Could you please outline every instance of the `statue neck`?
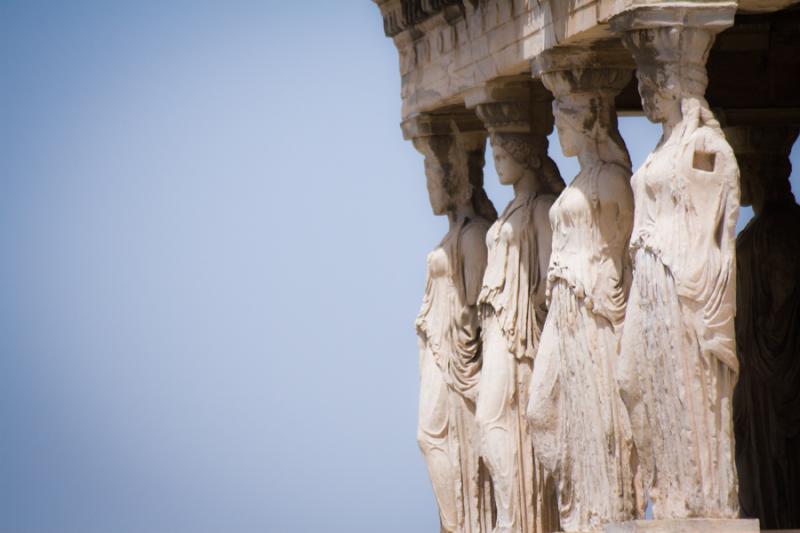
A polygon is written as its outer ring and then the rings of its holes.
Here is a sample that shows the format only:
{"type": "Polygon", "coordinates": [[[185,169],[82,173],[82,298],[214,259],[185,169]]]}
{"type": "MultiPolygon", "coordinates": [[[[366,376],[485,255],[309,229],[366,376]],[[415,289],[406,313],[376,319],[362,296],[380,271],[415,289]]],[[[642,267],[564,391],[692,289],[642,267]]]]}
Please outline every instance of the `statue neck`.
{"type": "Polygon", "coordinates": [[[457,206],[448,212],[449,227],[450,231],[465,219],[475,217],[475,211],[470,202],[457,206]]]}
{"type": "Polygon", "coordinates": [[[757,217],[762,214],[768,205],[779,205],[795,203],[795,199],[790,189],[786,190],[782,188],[778,188],[770,193],[765,193],[753,201],[751,205],[754,213],[757,217]]]}
{"type": "Polygon", "coordinates": [[[600,160],[600,155],[596,140],[587,138],[578,154],[578,159],[581,170],[587,170],[597,165],[600,160]]]}
{"type": "Polygon", "coordinates": [[[535,172],[531,170],[526,170],[522,177],[513,185],[515,195],[527,193],[528,194],[535,194],[541,192],[542,186],[535,172]]]}
{"type": "Polygon", "coordinates": [[[669,108],[665,121],[662,124],[663,129],[662,144],[668,141],[679,129],[684,117],[683,116],[680,103],[679,102],[669,108]]]}

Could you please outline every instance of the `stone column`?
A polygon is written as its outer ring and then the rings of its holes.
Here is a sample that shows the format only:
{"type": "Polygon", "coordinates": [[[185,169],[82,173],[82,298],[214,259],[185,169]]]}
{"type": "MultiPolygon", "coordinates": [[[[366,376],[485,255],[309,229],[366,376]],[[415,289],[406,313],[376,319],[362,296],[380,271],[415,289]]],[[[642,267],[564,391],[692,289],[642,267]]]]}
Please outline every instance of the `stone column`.
{"type": "Polygon", "coordinates": [[[534,533],[559,531],[554,483],[535,460],[528,425],[524,415],[527,402],[530,377],[546,312],[545,295],[546,276],[550,253],[551,233],[548,214],[556,196],[565,187],[555,164],[547,155],[548,143],[547,137],[553,126],[550,95],[539,82],[535,82],[528,76],[497,79],[466,95],[466,105],[475,106],[478,115],[489,130],[496,168],[502,185],[513,185],[515,196],[489,231],[487,269],[479,299],[483,332],[483,366],[479,388],[477,415],[480,438],[480,450],[492,477],[497,513],[496,533],[534,533]]]}
{"type": "Polygon", "coordinates": [[[557,480],[561,525],[564,532],[596,531],[608,522],[634,519],[640,507],[635,479],[636,459],[628,416],[617,388],[615,371],[625,311],[630,267],[626,253],[633,220],[633,200],[630,186],[631,164],[627,149],[618,131],[614,98],[629,82],[634,62],[619,43],[603,43],[591,49],[567,47],[546,50],[533,63],[533,72],[555,96],[553,108],[563,153],[579,159],[580,171],[550,209],[553,237],[548,276],[549,309],[532,377],[528,410],[536,456],[557,480]]]}
{"type": "Polygon", "coordinates": [[[496,218],[496,212],[486,196],[482,186],[486,132],[472,112],[463,112],[417,116],[403,123],[404,134],[425,157],[425,171],[433,214],[448,216],[449,230],[440,243],[428,256],[426,290],[416,324],[419,339],[421,384],[420,391],[418,442],[426,460],[438,506],[442,532],[489,532],[493,523],[491,493],[487,472],[480,460],[476,444],[475,404],[481,368],[481,332],[477,301],[486,264],[486,230],[496,218]]]}
{"type": "Polygon", "coordinates": [[[735,232],[739,203],[739,173],[734,154],[704,97],[707,81],[705,64],[716,34],[733,23],[736,4],[712,1],[692,3],[662,2],[655,6],[635,8],[613,18],[610,23],[635,58],[643,109],[650,120],[664,125],[662,139],[632,179],[635,213],[630,249],[633,260],[633,276],[621,348],[618,376],[623,398],[630,414],[643,484],[653,506],[655,525],[665,531],[687,531],[697,527],[711,531],[758,530],[758,522],[735,521],[739,513],[732,416],[732,395],[738,377],[734,325],[735,301],[735,232]],[[698,525],[685,519],[712,519],[698,525]]]}
{"type": "Polygon", "coordinates": [[[791,191],[789,154],[798,134],[798,126],[768,124],[725,127],[725,133],[736,154],[741,174],[742,205],[753,205],[755,216],[737,238],[737,301],[736,334],[740,373],[733,404],[737,467],[739,478],[739,498],[742,516],[759,519],[763,529],[800,529],[800,383],[800,209],[791,191]]]}

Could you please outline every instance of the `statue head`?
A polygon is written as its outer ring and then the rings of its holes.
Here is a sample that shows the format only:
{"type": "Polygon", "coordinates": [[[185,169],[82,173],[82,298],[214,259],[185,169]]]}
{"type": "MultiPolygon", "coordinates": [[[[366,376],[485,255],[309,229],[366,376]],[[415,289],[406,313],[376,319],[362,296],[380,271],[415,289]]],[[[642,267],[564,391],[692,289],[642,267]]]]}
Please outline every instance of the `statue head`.
{"type": "Polygon", "coordinates": [[[547,137],[553,128],[553,118],[551,108],[552,97],[542,85],[527,78],[520,91],[514,84],[509,84],[519,92],[496,91],[507,98],[497,101],[482,102],[476,106],[477,115],[489,130],[495,166],[501,185],[516,185],[525,179],[528,183],[526,190],[536,190],[557,193],[564,189],[565,185],[555,164],[548,156],[549,141],[547,137]]]}
{"type": "Polygon", "coordinates": [[[685,99],[703,100],[708,81],[705,64],[714,39],[714,33],[704,28],[668,26],[628,31],[623,36],[624,43],[634,56],[638,66],[636,73],[644,114],[653,122],[662,123],[681,118],[685,99]]]}
{"type": "Polygon", "coordinates": [[[548,142],[544,135],[538,136],[527,133],[513,132],[493,132],[491,136],[492,147],[496,169],[500,182],[505,185],[513,185],[519,182],[523,177],[532,175],[539,183],[542,189],[556,194],[563,190],[565,185],[555,164],[547,155],[548,142]]]}
{"type": "Polygon", "coordinates": [[[483,188],[483,172],[485,145],[485,136],[476,136],[467,143],[455,129],[452,134],[438,134],[414,138],[414,147],[424,155],[426,181],[431,207],[435,215],[444,215],[466,206],[471,208],[479,215],[491,222],[497,218],[497,213],[483,188]]]}
{"type": "Polygon", "coordinates": [[[742,205],[751,205],[756,213],[760,213],[767,202],[792,200],[790,178],[792,166],[789,155],[800,130],[797,126],[752,125],[725,128],[725,135],[735,153],[740,172],[740,184],[741,196],[740,201],[742,205]]]}
{"type": "Polygon", "coordinates": [[[578,156],[587,146],[593,149],[603,161],[617,162],[630,167],[630,160],[624,143],[618,131],[615,97],[630,79],[630,71],[626,69],[605,68],[607,69],[577,69],[546,72],[542,74],[543,83],[554,93],[553,111],[556,126],[564,155],[569,156],[578,156]]]}
{"type": "Polygon", "coordinates": [[[600,97],[589,93],[575,93],[559,97],[554,101],[553,110],[559,139],[564,155],[568,157],[576,157],[583,149],[585,144],[598,140],[603,140],[607,139],[607,133],[603,127],[603,121],[601,117],[601,111],[604,107],[600,97]]]}
{"type": "Polygon", "coordinates": [[[430,136],[414,139],[414,145],[424,156],[424,164],[427,186],[431,207],[435,215],[443,215],[459,206],[469,202],[472,194],[472,188],[469,182],[469,171],[467,154],[459,152],[454,135],[434,135],[430,136]]]}
{"type": "Polygon", "coordinates": [[[501,135],[492,136],[493,156],[497,173],[501,184],[506,185],[513,185],[521,180],[525,174],[527,168],[533,168],[540,166],[540,162],[533,165],[529,165],[527,154],[520,156],[514,152],[510,145],[515,141],[508,139],[501,141],[501,135]]]}

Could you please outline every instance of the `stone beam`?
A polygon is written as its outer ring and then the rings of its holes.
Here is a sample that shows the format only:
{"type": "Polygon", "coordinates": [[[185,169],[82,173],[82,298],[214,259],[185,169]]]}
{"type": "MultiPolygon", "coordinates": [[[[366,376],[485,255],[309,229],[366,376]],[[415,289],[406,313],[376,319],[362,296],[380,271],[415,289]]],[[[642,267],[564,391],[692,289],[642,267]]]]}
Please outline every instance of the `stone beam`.
{"type": "Polygon", "coordinates": [[[608,24],[611,18],[644,6],[664,8],[686,5],[696,8],[706,7],[711,12],[725,13],[741,9],[751,12],[767,12],[798,4],[800,0],[715,0],[696,1],[636,0],[375,0],[383,13],[385,33],[393,38],[400,57],[402,109],[403,119],[421,112],[431,112],[447,106],[462,104],[466,93],[495,78],[519,75],[529,72],[530,61],[545,50],[558,46],[571,45],[585,46],[613,37],[608,24]]]}
{"type": "Polygon", "coordinates": [[[739,10],[746,13],[758,13],[773,12],[784,9],[797,3],[796,0],[739,0],[739,10]]]}

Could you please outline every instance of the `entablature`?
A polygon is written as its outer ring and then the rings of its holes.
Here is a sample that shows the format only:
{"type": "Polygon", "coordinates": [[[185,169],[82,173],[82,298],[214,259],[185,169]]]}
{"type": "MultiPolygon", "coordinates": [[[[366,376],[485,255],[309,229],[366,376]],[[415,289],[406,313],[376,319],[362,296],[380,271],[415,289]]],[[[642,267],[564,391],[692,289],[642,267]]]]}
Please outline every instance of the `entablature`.
{"type": "MultiPolygon", "coordinates": [[[[769,13],[795,5],[785,26],[798,18],[800,0],[608,0],[374,0],[382,10],[385,33],[393,38],[399,53],[403,118],[463,103],[466,95],[493,79],[530,73],[532,60],[546,50],[559,46],[589,47],[618,38],[610,28],[610,19],[645,8],[671,10],[684,7],[696,12],[717,13],[719,20],[713,23],[730,25],[733,21],[732,13],[738,12],[743,20],[762,18],[760,25],[770,24],[769,13]]],[[[637,112],[640,108],[634,84],[620,94],[617,105],[621,112],[637,112]]],[[[726,42],[747,39],[768,39],[776,30],[771,27],[759,31],[751,21],[745,35],[722,39],[726,42]]],[[[712,96],[715,83],[714,55],[709,65],[712,96]]],[[[785,84],[775,80],[772,84],[783,91],[792,89],[785,84]]],[[[768,59],[777,64],[787,62],[773,55],[768,59]]],[[[748,101],[738,107],[755,107],[748,101]]],[[[720,65],[731,58],[722,55],[720,65]]],[[[731,81],[722,81],[719,86],[729,86],[731,81]]],[[[764,60],[750,54],[751,61],[764,60]]],[[[760,68],[754,64],[750,70],[760,68]]]]}

